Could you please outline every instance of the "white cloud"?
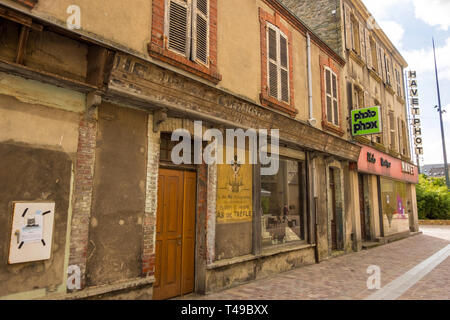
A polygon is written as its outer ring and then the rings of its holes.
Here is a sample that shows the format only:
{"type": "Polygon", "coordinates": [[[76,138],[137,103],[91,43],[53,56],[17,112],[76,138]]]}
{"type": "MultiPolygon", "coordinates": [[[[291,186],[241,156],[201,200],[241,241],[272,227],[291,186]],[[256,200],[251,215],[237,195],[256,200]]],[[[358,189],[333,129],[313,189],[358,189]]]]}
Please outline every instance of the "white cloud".
{"type": "Polygon", "coordinates": [[[419,19],[432,26],[438,26],[442,29],[446,31],[450,28],[450,21],[449,17],[450,11],[450,0],[412,0],[414,4],[415,8],[415,16],[419,19]]]}
{"type": "Polygon", "coordinates": [[[382,20],[390,16],[394,7],[401,5],[405,6],[408,5],[413,5],[416,18],[421,20],[431,26],[437,26],[443,30],[447,31],[450,26],[450,21],[449,17],[450,11],[450,0],[363,0],[363,2],[376,19],[382,20]]]}
{"type": "Polygon", "coordinates": [[[382,20],[384,21],[379,21],[378,24],[382,30],[383,30],[394,45],[399,50],[403,47],[402,42],[403,37],[405,32],[404,28],[398,23],[394,21],[388,21],[382,20]]]}
{"type": "Polygon", "coordinates": [[[377,19],[382,19],[388,15],[390,11],[391,8],[397,5],[402,4],[406,4],[412,0],[363,0],[363,2],[371,14],[377,19]]]}
{"type": "MultiPolygon", "coordinates": [[[[402,53],[409,65],[408,69],[415,70],[419,73],[418,76],[422,73],[434,71],[434,62],[433,49],[431,43],[430,46],[426,48],[411,50],[403,50],[402,53]]],[[[439,46],[439,43],[437,44],[436,51],[439,75],[440,80],[446,79],[450,81],[450,38],[447,38],[443,46],[439,46]]]]}

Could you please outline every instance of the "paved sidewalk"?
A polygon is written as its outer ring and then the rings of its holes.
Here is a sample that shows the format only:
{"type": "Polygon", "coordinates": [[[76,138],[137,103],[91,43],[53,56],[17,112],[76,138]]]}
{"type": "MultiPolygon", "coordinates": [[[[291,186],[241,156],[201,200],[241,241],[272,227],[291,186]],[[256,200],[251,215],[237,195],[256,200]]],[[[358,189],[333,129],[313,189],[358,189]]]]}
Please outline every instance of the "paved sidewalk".
{"type": "MultiPolygon", "coordinates": [[[[375,291],[367,289],[367,268],[372,265],[380,266],[381,270],[381,287],[385,286],[436,253],[450,244],[450,226],[421,227],[424,234],[412,237],[365,251],[353,253],[328,260],[318,264],[303,267],[265,279],[255,281],[233,288],[204,296],[186,296],[185,299],[228,300],[270,300],[274,299],[289,300],[332,299],[362,299],[371,295],[375,291]]],[[[402,295],[399,299],[450,299],[450,258],[447,258],[402,295]]]]}

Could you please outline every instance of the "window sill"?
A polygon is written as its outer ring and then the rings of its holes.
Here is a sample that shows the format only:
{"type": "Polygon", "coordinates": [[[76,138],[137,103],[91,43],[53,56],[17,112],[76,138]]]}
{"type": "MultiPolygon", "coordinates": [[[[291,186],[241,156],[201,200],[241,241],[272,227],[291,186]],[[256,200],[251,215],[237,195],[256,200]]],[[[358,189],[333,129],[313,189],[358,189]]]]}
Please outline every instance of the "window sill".
{"type": "Polygon", "coordinates": [[[329,131],[342,137],[345,133],[342,129],[342,128],[333,124],[328,122],[329,121],[323,120],[322,121],[322,127],[324,130],[329,131]]]}
{"type": "Polygon", "coordinates": [[[373,68],[372,70],[371,68],[370,73],[375,80],[381,84],[382,83],[382,79],[381,78],[378,74],[373,68]]]}
{"type": "Polygon", "coordinates": [[[402,104],[403,105],[406,103],[404,99],[401,97],[397,95],[397,98],[398,102],[402,104]]]}
{"type": "Polygon", "coordinates": [[[286,103],[284,103],[272,97],[268,96],[265,94],[261,93],[260,95],[260,99],[261,103],[263,106],[272,108],[283,112],[288,114],[292,117],[295,117],[298,113],[298,112],[293,105],[290,105],[286,103]]]}
{"type": "Polygon", "coordinates": [[[395,95],[395,91],[391,85],[390,84],[386,84],[386,90],[393,95],[395,95]]]}
{"type": "Polygon", "coordinates": [[[354,59],[356,63],[362,67],[366,65],[365,63],[359,55],[358,53],[352,50],[350,52],[350,57],[354,59]]]}
{"type": "Polygon", "coordinates": [[[148,52],[150,56],[157,59],[184,70],[211,82],[217,84],[222,80],[222,76],[218,73],[215,67],[211,66],[211,62],[209,68],[205,66],[192,61],[183,56],[169,50],[163,49],[159,46],[150,42],[148,45],[148,52]]]}
{"type": "Polygon", "coordinates": [[[211,270],[221,268],[234,265],[272,256],[279,254],[295,251],[312,248],[316,246],[315,244],[308,244],[303,241],[299,241],[295,242],[286,244],[278,245],[271,247],[265,248],[261,254],[257,255],[247,255],[239,257],[217,261],[208,265],[206,269],[211,270]]]}

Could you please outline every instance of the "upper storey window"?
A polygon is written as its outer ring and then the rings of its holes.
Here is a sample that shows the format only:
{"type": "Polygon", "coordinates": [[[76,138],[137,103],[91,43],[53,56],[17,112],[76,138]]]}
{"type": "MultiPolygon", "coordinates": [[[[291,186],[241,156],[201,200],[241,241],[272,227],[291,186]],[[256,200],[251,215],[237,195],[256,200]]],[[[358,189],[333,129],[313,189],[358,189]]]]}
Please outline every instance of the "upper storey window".
{"type": "Polygon", "coordinates": [[[327,121],[337,126],[339,125],[339,120],[338,97],[337,80],[337,76],[330,68],[326,67],[324,68],[325,76],[325,92],[327,121]]]}
{"type": "Polygon", "coordinates": [[[269,95],[283,102],[289,103],[289,70],[288,61],[289,57],[287,36],[280,30],[276,27],[268,23],[267,34],[267,49],[268,63],[267,67],[269,95]]]}
{"type": "Polygon", "coordinates": [[[168,8],[166,12],[165,35],[167,39],[169,49],[181,54],[193,61],[208,65],[209,19],[209,0],[170,0],[168,3],[168,8]]]}
{"type": "Polygon", "coordinates": [[[294,105],[292,47],[292,32],[281,22],[281,16],[277,13],[273,15],[266,12],[261,7],[259,11],[260,17],[261,43],[261,94],[260,96],[261,104],[284,112],[294,117],[298,112],[294,105]]]}
{"type": "Polygon", "coordinates": [[[216,84],[222,79],[218,73],[217,62],[217,0],[153,0],[152,33],[151,42],[148,48],[150,56],[157,58],[210,81],[216,84]]]}

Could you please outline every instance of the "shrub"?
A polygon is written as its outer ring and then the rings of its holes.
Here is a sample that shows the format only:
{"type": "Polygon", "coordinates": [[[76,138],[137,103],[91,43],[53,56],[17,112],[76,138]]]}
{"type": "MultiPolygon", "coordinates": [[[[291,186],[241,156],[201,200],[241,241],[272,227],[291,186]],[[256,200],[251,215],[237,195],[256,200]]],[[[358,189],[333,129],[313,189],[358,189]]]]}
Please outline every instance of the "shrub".
{"type": "Polygon", "coordinates": [[[423,219],[450,220],[450,194],[443,178],[431,178],[421,174],[419,178],[419,183],[416,187],[417,199],[418,213],[419,219],[423,219]]]}

